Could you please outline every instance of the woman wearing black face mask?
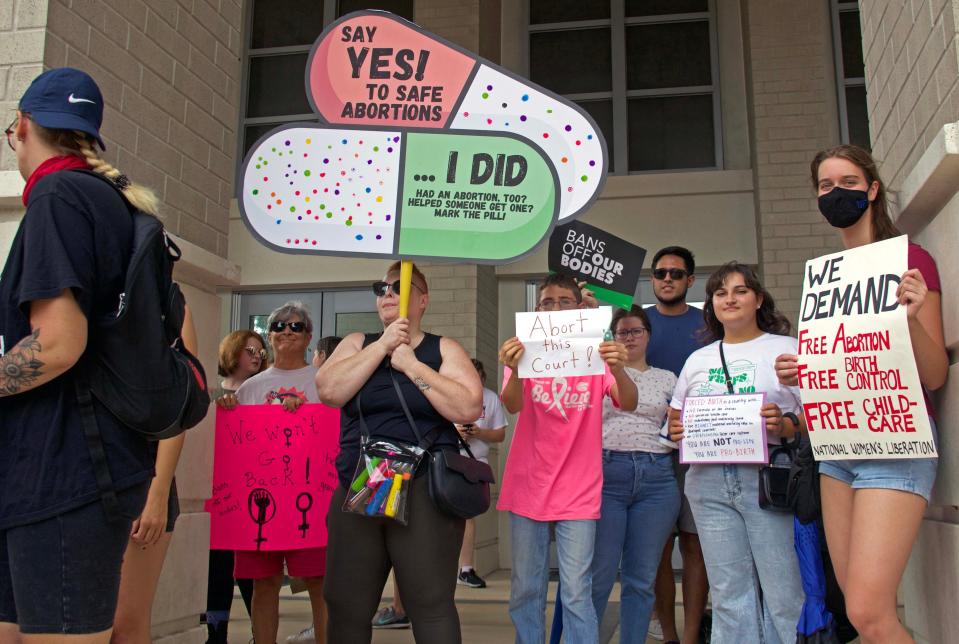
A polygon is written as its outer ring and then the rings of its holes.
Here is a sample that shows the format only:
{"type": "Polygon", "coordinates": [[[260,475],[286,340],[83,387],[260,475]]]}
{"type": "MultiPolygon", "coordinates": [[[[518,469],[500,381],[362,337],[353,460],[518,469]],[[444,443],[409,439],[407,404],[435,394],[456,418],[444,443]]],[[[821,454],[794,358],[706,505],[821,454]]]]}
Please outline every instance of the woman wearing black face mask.
{"type": "MultiPolygon", "coordinates": [[[[896,592],[930,497],[937,466],[937,459],[893,459],[885,460],[823,461],[820,465],[823,520],[830,554],[840,586],[845,594],[848,615],[864,643],[910,643],[914,641],[899,622],[896,611],[896,592]]],[[[843,145],[818,153],[811,164],[812,182],[817,191],[820,211],[839,232],[845,248],[852,248],[901,235],[889,217],[884,188],[870,154],[857,146],[843,145]]],[[[928,252],[910,241],[908,253],[908,270],[903,274],[897,294],[901,306],[906,308],[913,350],[922,384],[926,390],[936,390],[945,383],[948,367],[942,324],[940,279],[934,261],[928,252]]],[[[797,356],[785,355],[777,357],[776,369],[782,384],[797,384],[797,356]]],[[[933,412],[927,396],[927,410],[932,421],[933,412]]]]}

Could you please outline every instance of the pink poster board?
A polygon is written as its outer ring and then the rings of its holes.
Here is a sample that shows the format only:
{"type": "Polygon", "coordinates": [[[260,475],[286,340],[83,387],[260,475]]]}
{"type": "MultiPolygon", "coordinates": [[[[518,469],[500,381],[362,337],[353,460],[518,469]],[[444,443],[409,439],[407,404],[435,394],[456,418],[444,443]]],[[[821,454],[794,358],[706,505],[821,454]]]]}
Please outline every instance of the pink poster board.
{"type": "Polygon", "coordinates": [[[207,501],[206,509],[211,515],[211,548],[231,550],[290,550],[325,546],[327,542],[326,516],[337,478],[334,462],[339,448],[339,410],[316,404],[306,404],[293,414],[278,405],[244,405],[231,410],[217,409],[212,499],[207,501]]]}

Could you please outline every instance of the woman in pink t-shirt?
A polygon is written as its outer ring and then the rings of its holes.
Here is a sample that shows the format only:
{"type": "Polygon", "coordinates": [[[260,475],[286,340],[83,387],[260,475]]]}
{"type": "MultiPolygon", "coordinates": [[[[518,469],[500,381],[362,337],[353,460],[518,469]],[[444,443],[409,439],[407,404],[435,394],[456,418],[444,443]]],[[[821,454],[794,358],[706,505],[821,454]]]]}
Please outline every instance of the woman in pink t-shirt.
{"type": "MultiPolygon", "coordinates": [[[[937,467],[937,459],[870,459],[820,462],[822,509],[826,537],[836,576],[845,595],[847,614],[865,643],[904,644],[914,641],[897,619],[896,592],[929,501],[937,467]]],[[[870,153],[854,145],[841,145],[818,153],[811,164],[812,183],[818,194],[819,210],[831,225],[838,228],[843,245],[849,249],[901,235],[889,217],[884,187],[870,153]]],[[[948,361],[943,334],[940,281],[934,260],[922,247],[909,242],[908,269],[903,275],[897,293],[900,305],[905,307],[920,380],[925,390],[937,390],[947,381],[948,361]]],[[[787,354],[777,358],[776,369],[783,384],[797,384],[797,355],[787,354]]]]}

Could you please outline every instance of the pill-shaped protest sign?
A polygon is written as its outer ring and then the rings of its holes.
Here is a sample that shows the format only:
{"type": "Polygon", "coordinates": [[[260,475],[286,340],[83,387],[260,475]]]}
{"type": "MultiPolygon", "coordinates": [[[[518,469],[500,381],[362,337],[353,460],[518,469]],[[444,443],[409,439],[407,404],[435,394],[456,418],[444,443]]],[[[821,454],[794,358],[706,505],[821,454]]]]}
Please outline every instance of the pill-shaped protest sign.
{"type": "Polygon", "coordinates": [[[275,131],[262,142],[261,150],[245,170],[242,204],[248,222],[263,242],[279,250],[319,251],[358,256],[437,257],[497,262],[522,256],[542,240],[555,221],[558,203],[556,173],[539,149],[514,134],[486,135],[427,131],[351,129],[329,126],[294,126],[275,131]]]}
{"type": "Polygon", "coordinates": [[[347,15],[330,25],[315,42],[305,71],[307,94],[319,120],[280,127],[264,135],[248,152],[238,198],[245,223],[261,241],[279,251],[367,257],[445,259],[497,264],[515,260],[531,252],[557,224],[583,214],[598,196],[608,172],[606,144],[593,119],[576,105],[388,12],[362,11],[347,15]]]}

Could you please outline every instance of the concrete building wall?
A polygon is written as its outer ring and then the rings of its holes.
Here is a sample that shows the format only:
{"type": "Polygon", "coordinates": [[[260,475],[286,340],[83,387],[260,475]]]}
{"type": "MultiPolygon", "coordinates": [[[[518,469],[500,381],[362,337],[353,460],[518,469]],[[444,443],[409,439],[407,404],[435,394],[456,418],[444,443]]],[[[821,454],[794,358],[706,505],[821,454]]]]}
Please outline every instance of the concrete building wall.
{"type": "Polygon", "coordinates": [[[942,302],[945,341],[950,355],[949,380],[936,396],[940,460],[935,490],[900,590],[906,622],[920,644],[952,641],[959,626],[953,600],[959,588],[959,444],[952,431],[959,426],[959,311],[955,281],[959,266],[955,252],[959,231],[959,123],[959,48],[956,3],[943,0],[917,0],[910,2],[873,0],[862,3],[863,48],[865,55],[868,103],[874,152],[881,174],[891,187],[897,226],[930,251],[937,262],[943,285],[942,302]]]}
{"type": "Polygon", "coordinates": [[[241,8],[239,0],[191,0],[183,3],[130,0],[50,0],[44,59],[46,67],[72,66],[87,70],[101,86],[107,107],[103,130],[107,143],[106,158],[135,179],[154,189],[164,202],[161,217],[169,230],[214,254],[226,257],[229,214],[236,147],[237,105],[239,91],[241,8]]]}
{"type": "Polygon", "coordinates": [[[780,309],[795,321],[801,298],[801,276],[806,259],[841,249],[839,238],[819,213],[809,174],[809,163],[817,151],[840,142],[832,52],[831,26],[828,3],[811,0],[749,0],[746,4],[745,23],[754,151],[753,168],[756,184],[756,219],[762,277],[780,309]]]}
{"type": "MultiPolygon", "coordinates": [[[[46,0],[6,0],[0,3],[0,113],[13,119],[19,99],[34,77],[42,71],[47,5],[46,0]]],[[[22,204],[20,196],[24,183],[18,170],[14,153],[4,141],[0,147],[0,257],[6,257],[22,215],[22,204]]],[[[2,127],[7,127],[8,121],[2,127]]]]}
{"type": "Polygon", "coordinates": [[[881,164],[882,175],[894,192],[898,192],[906,178],[941,131],[942,126],[959,118],[959,65],[956,52],[956,5],[946,0],[914,0],[910,1],[868,0],[862,3],[861,17],[871,133],[874,153],[881,164]]]}

